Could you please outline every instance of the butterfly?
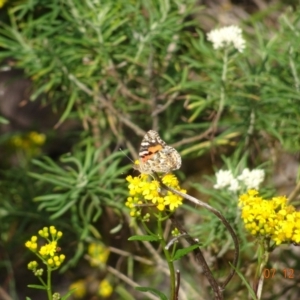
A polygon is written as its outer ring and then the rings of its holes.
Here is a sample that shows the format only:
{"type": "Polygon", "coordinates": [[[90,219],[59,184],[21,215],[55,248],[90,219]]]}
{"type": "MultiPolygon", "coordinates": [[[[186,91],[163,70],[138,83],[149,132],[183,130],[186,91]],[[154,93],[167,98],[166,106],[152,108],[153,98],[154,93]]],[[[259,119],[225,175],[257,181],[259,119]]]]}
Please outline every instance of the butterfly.
{"type": "Polygon", "coordinates": [[[161,138],[157,132],[153,130],[149,130],[145,135],[141,143],[139,154],[139,164],[135,166],[141,173],[147,174],[151,174],[154,172],[164,173],[168,173],[181,167],[181,157],[175,148],[167,145],[161,138]]]}

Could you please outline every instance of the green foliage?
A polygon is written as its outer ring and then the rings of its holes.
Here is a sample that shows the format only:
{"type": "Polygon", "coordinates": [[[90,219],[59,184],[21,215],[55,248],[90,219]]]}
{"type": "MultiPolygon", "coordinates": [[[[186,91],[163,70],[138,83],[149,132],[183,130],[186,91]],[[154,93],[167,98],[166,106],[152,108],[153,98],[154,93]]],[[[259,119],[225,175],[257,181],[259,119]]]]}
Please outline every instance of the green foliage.
{"type": "MultiPolygon", "coordinates": [[[[73,257],[61,270],[65,270],[69,265],[75,265],[83,253],[84,249],[82,242],[86,241],[89,236],[101,236],[101,232],[94,226],[102,215],[104,207],[111,207],[119,216],[124,207],[123,203],[126,195],[121,177],[128,168],[119,166],[124,153],[118,152],[113,153],[104,159],[103,155],[107,147],[105,145],[96,150],[92,146],[89,140],[86,144],[78,148],[72,155],[70,154],[61,157],[61,164],[57,164],[47,156],[39,160],[33,160],[33,164],[40,168],[34,172],[29,172],[30,176],[38,180],[36,183],[45,185],[53,191],[34,198],[34,201],[41,203],[37,209],[51,212],[50,220],[60,219],[65,217],[66,213],[70,221],[69,225],[72,230],[76,232],[80,242],[77,246],[76,251],[73,257]]],[[[120,219],[118,230],[122,229],[122,220],[120,219]]]]}
{"type": "MultiPolygon", "coordinates": [[[[133,117],[136,112],[149,113],[149,106],[148,102],[149,94],[157,94],[156,90],[166,97],[174,93],[176,89],[173,85],[181,78],[180,71],[175,71],[173,65],[175,61],[174,52],[183,28],[190,24],[184,20],[190,10],[190,5],[195,1],[186,1],[187,8],[168,0],[151,2],[118,0],[113,2],[109,1],[78,1],[28,1],[10,9],[11,25],[0,23],[0,45],[3,49],[0,53],[0,59],[6,57],[13,57],[17,62],[17,66],[24,69],[38,87],[31,97],[34,101],[39,94],[46,93],[50,97],[52,105],[59,105],[64,107],[65,112],[61,118],[61,122],[66,119],[74,106],[79,110],[81,117],[94,114],[92,107],[105,107],[110,110],[110,102],[115,104],[112,110],[120,110],[121,114],[131,113],[133,117]],[[171,83],[163,77],[173,78],[171,83]],[[169,61],[164,59],[167,55],[171,55],[169,61]],[[167,49],[174,43],[174,50],[167,49]],[[143,10],[148,13],[141,14],[143,10]]],[[[142,120],[138,114],[134,119],[138,122],[142,120]]],[[[176,114],[180,114],[179,107],[176,114]]],[[[103,120],[106,126],[108,121],[103,120]]]]}
{"type": "Polygon", "coordinates": [[[63,107],[65,113],[61,115],[60,123],[64,121],[75,107],[81,118],[95,115],[95,108],[104,107],[104,112],[97,111],[103,129],[113,127],[109,120],[110,115],[120,119],[112,121],[137,130],[136,126],[144,128],[151,124],[151,118],[143,119],[141,115],[150,115],[159,119],[160,127],[183,138],[193,137],[211,126],[211,119],[206,120],[212,110],[216,109],[220,100],[220,88],[223,84],[226,91],[226,99],[222,117],[219,123],[224,132],[216,137],[213,144],[197,145],[188,142],[183,153],[197,155],[210,147],[231,141],[236,136],[245,141],[249,131],[262,142],[260,133],[265,132],[291,150],[296,150],[299,146],[299,141],[289,138],[299,131],[299,72],[298,37],[296,29],[299,21],[296,15],[287,15],[282,17],[281,28],[270,38],[261,34],[263,24],[248,22],[256,30],[247,37],[259,42],[247,43],[245,54],[232,56],[229,63],[228,76],[226,82],[221,81],[222,57],[207,44],[198,24],[186,20],[194,1],[185,1],[181,5],[168,0],[151,2],[118,0],[113,3],[109,1],[98,2],[97,1],[76,1],[27,1],[10,10],[11,25],[1,23],[0,32],[0,45],[3,49],[0,53],[0,58],[13,57],[16,61],[17,66],[23,68],[38,87],[32,95],[32,99],[43,93],[47,94],[52,105],[63,107]],[[197,35],[187,30],[187,26],[194,26],[197,35]],[[181,101],[176,101],[182,99],[187,101],[184,110],[181,101]],[[126,116],[130,114],[130,122],[126,116]],[[141,14],[143,10],[148,13],[141,14]],[[185,122],[180,118],[184,116],[185,122]]]}
{"type": "Polygon", "coordinates": [[[35,178],[40,182],[44,182],[53,185],[54,194],[49,194],[41,196],[35,198],[35,201],[42,202],[39,207],[40,210],[44,209],[54,212],[51,217],[52,220],[60,217],[68,211],[78,207],[78,214],[82,220],[82,224],[89,224],[94,222],[98,219],[102,212],[101,206],[106,205],[118,208],[123,208],[122,201],[125,195],[125,191],[121,186],[122,180],[119,178],[129,167],[118,168],[120,160],[123,154],[116,152],[99,162],[100,153],[104,151],[107,146],[102,146],[96,152],[89,142],[86,147],[74,153],[73,155],[69,154],[61,158],[62,166],[59,165],[46,156],[43,160],[33,160],[33,164],[48,172],[43,174],[39,173],[30,173],[31,176],[35,178]]]}
{"type": "MultiPolygon", "coordinates": [[[[76,265],[85,253],[87,243],[104,236],[107,229],[97,226],[102,218],[106,218],[105,209],[110,208],[118,219],[109,230],[110,235],[121,231],[127,210],[123,207],[126,200],[125,179],[129,166],[124,166],[122,154],[116,151],[121,145],[129,149],[132,157],[136,155],[141,136],[150,128],[159,129],[163,139],[174,145],[183,156],[183,170],[188,177],[191,172],[184,162],[186,158],[202,164],[202,155],[209,150],[214,158],[224,150],[230,158],[224,160],[227,167],[238,172],[244,167],[261,166],[272,169],[272,162],[261,154],[279,149],[295,152],[300,150],[300,99],[299,10],[288,10],[279,18],[275,28],[271,28],[266,21],[269,12],[258,12],[244,21],[243,35],[247,42],[244,52],[215,50],[206,38],[199,9],[195,0],[156,0],[152,1],[130,0],[103,1],[57,0],[51,1],[29,0],[9,3],[0,24],[0,59],[3,63],[23,70],[33,84],[30,99],[50,106],[60,115],[55,130],[69,121],[75,121],[77,126],[68,132],[73,139],[69,154],[61,153],[60,159],[49,156],[46,147],[42,157],[37,156],[30,162],[30,157],[22,155],[20,149],[14,149],[13,158],[4,154],[2,160],[15,166],[0,173],[0,192],[1,240],[9,254],[18,240],[23,240],[27,230],[50,222],[62,224],[75,244],[63,270],[76,265]],[[15,240],[10,239],[11,228],[16,227],[15,240]]],[[[197,190],[209,196],[214,206],[227,214],[228,219],[239,232],[245,248],[250,244],[238,223],[236,199],[225,193],[194,184],[197,190]]],[[[187,224],[195,235],[203,235],[202,244],[209,245],[217,240],[225,249],[227,236],[225,229],[216,218],[201,212],[202,222],[187,224]]],[[[158,241],[156,236],[135,233],[129,240],[143,242],[158,241]]],[[[193,247],[177,250],[175,258],[186,255],[193,247]]],[[[0,138],[0,147],[9,141],[10,132],[0,138]]],[[[8,117],[0,115],[0,126],[11,123],[8,117]]],[[[272,194],[275,189],[271,184],[263,192],[272,194]]],[[[198,210],[189,207],[190,212],[200,214],[198,210]]],[[[158,291],[147,289],[161,296],[158,291]]]]}
{"type": "Polygon", "coordinates": [[[199,247],[201,245],[195,244],[197,245],[194,245],[181,249],[176,250],[175,254],[172,258],[173,261],[175,261],[180,259],[199,247]]]}
{"type": "MultiPolygon", "coordinates": [[[[248,282],[247,281],[244,275],[245,274],[242,274],[239,270],[235,269],[235,270],[237,274],[241,279],[247,288],[248,293],[251,295],[251,299],[256,300],[257,300],[257,298],[252,288],[248,282]]],[[[234,266],[230,266],[234,268],[234,266]]]]}
{"type": "Polygon", "coordinates": [[[166,300],[168,299],[167,296],[162,293],[158,290],[151,287],[136,287],[136,290],[143,292],[150,292],[155,295],[159,297],[160,300],[166,300]]]}
{"type": "Polygon", "coordinates": [[[136,236],[132,236],[127,240],[132,241],[151,241],[151,242],[155,241],[159,241],[159,237],[154,235],[134,235],[136,236]]]}

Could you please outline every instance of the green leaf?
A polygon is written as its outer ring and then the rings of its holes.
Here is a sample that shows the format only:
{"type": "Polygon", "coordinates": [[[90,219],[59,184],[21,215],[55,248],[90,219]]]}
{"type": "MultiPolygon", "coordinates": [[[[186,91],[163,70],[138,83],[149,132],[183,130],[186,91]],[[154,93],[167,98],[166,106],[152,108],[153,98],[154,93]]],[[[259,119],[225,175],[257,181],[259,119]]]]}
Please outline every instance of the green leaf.
{"type": "Polygon", "coordinates": [[[161,239],[157,236],[153,235],[136,235],[135,236],[131,236],[131,237],[127,239],[130,241],[158,241],[161,239]]]}
{"type": "Polygon", "coordinates": [[[136,290],[143,292],[149,292],[159,297],[160,300],[168,300],[167,296],[161,292],[153,288],[149,287],[135,287],[136,290]]]}
{"type": "Polygon", "coordinates": [[[66,120],[70,113],[74,105],[75,101],[77,98],[78,97],[77,94],[76,90],[74,90],[71,95],[68,102],[67,106],[64,112],[55,126],[56,127],[57,127],[66,120]]]}
{"type": "Polygon", "coordinates": [[[108,232],[111,234],[115,234],[119,232],[123,227],[123,225],[124,224],[120,223],[108,232]]]}
{"type": "Polygon", "coordinates": [[[195,245],[193,245],[186,248],[180,249],[178,249],[175,253],[175,254],[172,259],[173,261],[177,260],[191,252],[195,249],[199,248],[199,245],[197,244],[195,245]]]}
{"type": "Polygon", "coordinates": [[[46,156],[45,156],[41,158],[43,159],[41,160],[34,159],[33,158],[32,163],[40,167],[45,170],[59,174],[63,175],[61,176],[66,176],[66,171],[63,169],[58,165],[50,158],[46,156]],[[45,163],[43,162],[44,160],[45,162],[45,163]]]}
{"type": "Polygon", "coordinates": [[[1,116],[0,117],[0,124],[9,124],[9,120],[8,120],[5,118],[1,116]]]}
{"type": "Polygon", "coordinates": [[[51,201],[52,203],[53,199],[58,199],[60,200],[62,197],[62,195],[60,194],[46,194],[48,195],[39,196],[35,197],[34,200],[35,201],[51,201]]]}
{"type": "Polygon", "coordinates": [[[61,300],[65,300],[75,292],[76,288],[73,289],[69,291],[68,292],[67,294],[62,297],[61,296],[61,300]]]}
{"type": "Polygon", "coordinates": [[[39,289],[43,290],[47,290],[47,287],[40,285],[26,285],[30,288],[39,289]]]}
{"type": "Polygon", "coordinates": [[[247,280],[242,273],[238,270],[229,262],[230,266],[234,269],[237,274],[241,279],[246,286],[253,300],[257,300],[257,298],[254,291],[253,292],[253,288],[250,285],[247,280]]]}
{"type": "Polygon", "coordinates": [[[126,300],[135,300],[135,297],[131,294],[129,290],[126,289],[126,286],[118,285],[117,285],[114,291],[116,294],[117,296],[118,294],[119,299],[126,300]]]}
{"type": "Polygon", "coordinates": [[[72,201],[71,201],[60,210],[56,213],[52,215],[51,215],[50,219],[53,220],[61,216],[62,215],[75,204],[77,200],[76,199],[72,201]]]}

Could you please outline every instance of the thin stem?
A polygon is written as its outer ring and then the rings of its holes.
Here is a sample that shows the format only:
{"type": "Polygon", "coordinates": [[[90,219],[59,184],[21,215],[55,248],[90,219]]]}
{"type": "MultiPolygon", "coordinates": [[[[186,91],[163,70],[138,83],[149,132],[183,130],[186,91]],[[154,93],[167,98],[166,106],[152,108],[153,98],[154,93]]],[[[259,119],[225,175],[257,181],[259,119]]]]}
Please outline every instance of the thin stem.
{"type": "Polygon", "coordinates": [[[233,262],[232,263],[233,267],[224,281],[220,286],[223,290],[224,289],[226,285],[227,285],[234,275],[235,273],[235,268],[237,268],[237,266],[239,255],[239,244],[237,236],[235,232],[229,223],[221,213],[217,210],[206,203],[196,198],[167,186],[164,184],[162,182],[158,176],[156,176],[156,178],[160,183],[161,186],[167,190],[171,191],[172,193],[176,194],[193,203],[207,209],[217,216],[219,218],[230,234],[233,240],[234,245],[235,249],[233,262]]]}
{"type": "MultiPolygon", "coordinates": [[[[139,287],[139,284],[138,284],[127,276],[122,273],[116,269],[112,267],[107,265],[106,270],[110,273],[117,277],[117,278],[121,280],[130,286],[135,287],[139,287]]],[[[149,292],[145,293],[148,298],[152,300],[157,300],[157,297],[153,295],[149,292]]]]}
{"type": "Polygon", "coordinates": [[[176,273],[176,289],[175,300],[176,300],[180,299],[178,298],[179,294],[180,282],[180,278],[181,278],[179,270],[177,270],[176,273]]]}
{"type": "MultiPolygon", "coordinates": [[[[112,101],[107,100],[104,96],[100,96],[97,94],[74,76],[74,75],[65,70],[65,71],[68,76],[69,80],[73,82],[77,87],[88,95],[94,97],[99,103],[100,106],[101,104],[101,109],[105,108],[109,110],[110,112],[111,113],[119,119],[119,121],[129,127],[139,135],[142,136],[146,133],[144,131],[132,122],[131,122],[129,117],[117,111],[113,105],[110,103],[114,102],[112,101]]],[[[60,120],[55,126],[55,128],[59,126],[60,124],[60,120]]]]}
{"type": "Polygon", "coordinates": [[[159,217],[158,219],[158,233],[160,237],[160,243],[162,247],[164,254],[166,258],[167,262],[170,272],[170,298],[171,300],[175,300],[176,294],[176,288],[175,284],[176,280],[175,274],[175,270],[169,251],[166,246],[166,242],[163,235],[162,221],[159,217]]]}
{"type": "Polygon", "coordinates": [[[51,300],[52,300],[52,294],[51,279],[51,271],[52,271],[51,267],[47,266],[47,291],[48,299],[51,300]]]}
{"type": "Polygon", "coordinates": [[[264,273],[263,271],[268,261],[269,257],[269,253],[268,240],[266,240],[264,239],[262,243],[260,245],[262,252],[262,259],[260,263],[259,270],[260,277],[258,283],[256,295],[258,300],[261,299],[262,292],[264,281],[264,273]]]}
{"type": "Polygon", "coordinates": [[[297,197],[300,192],[300,180],[294,189],[290,194],[288,198],[288,201],[291,202],[297,197]]]}
{"type": "Polygon", "coordinates": [[[218,122],[221,116],[224,109],[226,96],[225,85],[227,78],[228,60],[228,55],[229,49],[225,48],[224,53],[223,60],[223,64],[221,80],[222,82],[221,86],[220,95],[219,107],[215,118],[213,124],[213,132],[215,132],[216,131],[218,122]]]}
{"type": "MultiPolygon", "coordinates": [[[[47,284],[45,282],[42,278],[41,276],[38,276],[39,281],[40,281],[45,288],[47,288],[47,284]]],[[[0,299],[1,299],[1,298],[0,297],[0,299]]]]}
{"type": "MultiPolygon", "coordinates": [[[[163,260],[151,243],[143,240],[143,244],[152,256],[155,263],[155,265],[158,269],[160,271],[167,276],[169,276],[169,270],[168,268],[165,260],[163,260]]],[[[183,289],[180,290],[180,298],[181,300],[185,300],[188,298],[185,293],[184,291],[187,290],[189,291],[189,296],[193,296],[195,300],[197,298],[198,292],[183,278],[181,278],[181,282],[183,289]]],[[[140,228],[141,227],[136,227],[136,232],[139,236],[144,234],[140,228]]],[[[129,219],[126,220],[130,221],[128,216],[125,216],[129,219]]]]}
{"type": "Polygon", "coordinates": [[[254,131],[255,120],[256,120],[255,112],[252,108],[250,115],[250,122],[249,127],[247,131],[247,134],[245,142],[246,147],[248,146],[250,141],[250,137],[251,137],[254,131]]]}
{"type": "MultiPolygon", "coordinates": [[[[193,250],[195,257],[195,258],[197,262],[201,265],[203,272],[204,276],[206,277],[210,284],[210,285],[214,292],[215,298],[217,300],[222,300],[224,299],[222,294],[223,290],[215,279],[199,247],[193,250]]],[[[198,242],[195,241],[186,231],[183,227],[176,219],[173,214],[170,218],[174,226],[175,227],[180,231],[182,235],[180,236],[182,237],[191,245],[196,245],[198,242]]]]}
{"type": "Polygon", "coordinates": [[[299,78],[297,73],[297,69],[294,62],[293,58],[293,54],[294,50],[292,46],[290,46],[289,51],[289,62],[291,70],[294,80],[295,84],[295,87],[297,91],[298,93],[300,89],[300,83],[299,78]]]}

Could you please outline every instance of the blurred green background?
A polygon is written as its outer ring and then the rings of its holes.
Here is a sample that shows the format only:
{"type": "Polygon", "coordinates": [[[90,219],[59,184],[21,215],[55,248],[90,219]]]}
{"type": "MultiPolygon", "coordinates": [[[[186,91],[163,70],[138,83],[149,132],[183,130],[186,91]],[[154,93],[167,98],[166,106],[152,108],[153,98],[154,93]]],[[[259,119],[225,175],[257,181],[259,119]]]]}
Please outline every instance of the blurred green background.
{"type": "MultiPolygon", "coordinates": [[[[102,299],[95,288],[107,274],[107,270],[100,270],[91,266],[85,256],[91,244],[101,242],[112,249],[108,264],[136,282],[163,288],[166,278],[157,274],[154,267],[135,262],[130,256],[135,254],[154,259],[142,246],[127,240],[137,229],[131,225],[125,203],[128,195],[126,175],[137,174],[132,168],[132,160],[136,160],[142,136],[150,129],[156,129],[163,139],[179,151],[183,159],[182,169],[177,173],[187,191],[210,202],[217,198],[215,205],[224,210],[229,199],[212,189],[212,173],[225,164],[237,169],[240,164],[252,168],[263,166],[267,173],[264,190],[266,194],[290,194],[297,182],[300,142],[300,58],[299,45],[300,11],[297,1],[227,1],[163,0],[144,1],[140,0],[84,0],[45,0],[11,1],[0,1],[0,137],[0,299],[45,299],[40,291],[29,289],[25,286],[36,281],[35,277],[25,268],[33,255],[25,250],[24,243],[42,227],[53,225],[64,233],[61,248],[68,258],[54,278],[55,288],[65,294],[71,284],[80,280],[86,290],[79,299],[102,299]],[[242,28],[247,48],[241,53],[231,51],[226,80],[222,80],[223,52],[215,50],[207,40],[206,33],[217,26],[238,24],[242,28]],[[224,105],[220,111],[220,93],[225,95],[224,105]],[[121,254],[115,249],[123,249],[127,254],[121,254]]],[[[225,262],[231,257],[230,246],[218,257],[218,253],[228,238],[218,228],[216,221],[208,221],[190,206],[187,212],[178,212],[186,225],[199,234],[216,233],[206,245],[208,255],[212,257],[212,267],[221,277],[225,262]]],[[[180,265],[197,296],[192,293],[190,299],[205,299],[209,290],[200,270],[193,270],[191,263],[187,260],[180,265]]],[[[282,279],[279,291],[274,291],[275,281],[265,283],[266,299],[299,299],[298,279],[286,282],[282,279]]],[[[149,299],[115,274],[113,275],[114,291],[109,299],[149,299]]],[[[284,248],[274,254],[278,269],[291,268],[300,271],[299,252],[297,248],[284,248]]],[[[233,295],[239,295],[239,299],[246,299],[247,292],[237,276],[229,288],[225,299],[235,299],[233,295]]],[[[242,270],[251,282],[253,252],[245,246],[242,250],[242,270]]],[[[243,245],[250,243],[244,235],[243,245]]]]}

